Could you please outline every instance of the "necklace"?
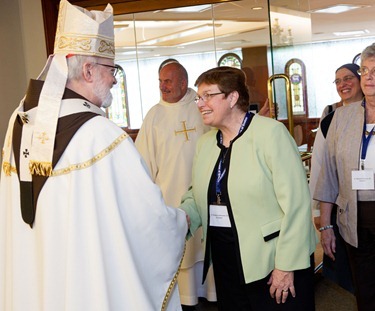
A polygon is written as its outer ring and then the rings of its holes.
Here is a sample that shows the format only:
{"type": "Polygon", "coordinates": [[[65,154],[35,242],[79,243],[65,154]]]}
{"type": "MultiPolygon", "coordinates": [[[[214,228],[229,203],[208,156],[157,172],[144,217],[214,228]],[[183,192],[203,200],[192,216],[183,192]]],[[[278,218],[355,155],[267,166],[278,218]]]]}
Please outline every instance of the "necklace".
{"type": "MultiPolygon", "coordinates": [[[[371,133],[370,132],[366,130],[365,133],[367,136],[371,133]]],[[[372,135],[375,135],[375,131],[374,132],[373,130],[372,135]]]]}

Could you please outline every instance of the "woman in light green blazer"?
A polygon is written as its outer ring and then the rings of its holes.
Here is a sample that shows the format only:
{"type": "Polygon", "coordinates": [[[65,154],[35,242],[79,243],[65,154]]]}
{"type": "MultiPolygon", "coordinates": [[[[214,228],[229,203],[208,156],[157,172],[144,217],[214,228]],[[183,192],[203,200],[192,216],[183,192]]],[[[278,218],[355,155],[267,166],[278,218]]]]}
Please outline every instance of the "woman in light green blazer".
{"type": "Polygon", "coordinates": [[[202,225],[205,254],[203,281],[211,262],[213,266],[219,310],[314,310],[313,270],[312,257],[317,241],[311,219],[310,198],[306,176],[296,144],[283,124],[274,120],[249,113],[248,109],[249,97],[243,72],[237,69],[228,67],[218,67],[204,73],[197,79],[198,93],[196,101],[205,124],[215,128],[201,137],[197,145],[194,162],[192,187],[184,196],[180,207],[187,213],[190,226],[188,236],[192,235],[202,225]]]}

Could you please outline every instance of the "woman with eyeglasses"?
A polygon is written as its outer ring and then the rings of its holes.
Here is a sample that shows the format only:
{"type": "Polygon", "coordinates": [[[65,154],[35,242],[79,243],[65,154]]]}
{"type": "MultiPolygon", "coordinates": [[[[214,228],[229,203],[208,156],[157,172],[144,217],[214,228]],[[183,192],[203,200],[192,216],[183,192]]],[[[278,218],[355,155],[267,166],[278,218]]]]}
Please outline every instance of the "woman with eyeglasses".
{"type": "Polygon", "coordinates": [[[325,254],[333,259],[335,255],[336,242],[331,221],[332,205],[337,204],[337,222],[340,233],[344,240],[346,245],[353,274],[356,298],[359,311],[375,311],[375,197],[374,180],[375,158],[375,141],[373,137],[375,132],[375,43],[365,49],[361,54],[361,66],[358,72],[361,76],[360,82],[364,97],[362,102],[352,104],[336,110],[331,122],[326,139],[326,147],[322,160],[322,166],[314,194],[314,199],[320,201],[320,212],[321,240],[325,254]]]}
{"type": "Polygon", "coordinates": [[[203,280],[210,265],[213,267],[219,310],[223,311],[260,310],[314,310],[313,255],[316,244],[316,237],[311,218],[310,199],[306,176],[296,144],[283,124],[272,119],[249,113],[249,96],[244,74],[241,70],[229,67],[219,67],[207,71],[200,75],[195,84],[198,88],[196,102],[201,113],[204,123],[214,128],[202,136],[198,142],[193,167],[193,176],[192,187],[184,196],[180,207],[185,210],[190,228],[188,233],[190,237],[201,225],[203,229],[203,240],[205,251],[203,280]]]}
{"type": "MultiPolygon", "coordinates": [[[[319,130],[317,132],[313,147],[312,156],[309,185],[311,194],[313,196],[317,181],[320,172],[323,154],[325,147],[325,139],[330,123],[337,108],[354,103],[360,103],[363,99],[363,95],[360,84],[360,76],[357,71],[361,68],[357,64],[349,63],[341,66],[336,70],[334,83],[338,94],[341,100],[338,102],[327,106],[324,110],[321,118],[319,130]]],[[[335,235],[336,243],[335,253],[333,258],[323,255],[323,275],[350,292],[354,292],[354,290],[349,262],[344,242],[339,233],[338,227],[336,223],[337,211],[336,205],[334,204],[331,215],[331,224],[335,235]]],[[[320,213],[318,201],[312,200],[312,204],[314,216],[314,221],[316,228],[320,231],[324,229],[320,224],[320,213]]]]}

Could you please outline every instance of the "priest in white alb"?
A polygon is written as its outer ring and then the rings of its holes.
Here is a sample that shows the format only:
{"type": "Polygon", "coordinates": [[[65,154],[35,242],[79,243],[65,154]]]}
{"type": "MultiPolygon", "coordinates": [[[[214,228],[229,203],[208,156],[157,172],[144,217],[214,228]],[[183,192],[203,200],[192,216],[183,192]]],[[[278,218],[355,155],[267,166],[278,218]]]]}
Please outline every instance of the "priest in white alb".
{"type": "MultiPolygon", "coordinates": [[[[190,186],[192,178],[192,165],[195,152],[196,142],[201,135],[210,129],[203,124],[202,117],[195,103],[196,92],[188,86],[188,74],[185,68],[174,59],[164,61],[159,71],[159,87],[161,97],[159,103],[152,107],[145,117],[135,142],[136,147],[143,157],[150,170],[151,176],[155,183],[160,186],[164,197],[168,205],[177,207],[181,204],[181,199],[190,186]]],[[[202,233],[201,229],[187,243],[186,250],[179,275],[178,280],[181,301],[183,308],[187,310],[198,303],[198,298],[203,297],[211,301],[216,301],[216,292],[212,273],[210,269],[206,282],[202,285],[203,258],[202,233]]]]}

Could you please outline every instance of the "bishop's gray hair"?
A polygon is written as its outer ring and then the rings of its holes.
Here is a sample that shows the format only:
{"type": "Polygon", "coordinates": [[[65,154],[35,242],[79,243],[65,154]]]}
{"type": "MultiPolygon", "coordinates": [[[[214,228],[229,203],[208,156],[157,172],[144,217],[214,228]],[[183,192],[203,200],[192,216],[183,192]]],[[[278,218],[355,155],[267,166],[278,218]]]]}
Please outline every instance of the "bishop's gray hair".
{"type": "Polygon", "coordinates": [[[83,65],[85,62],[89,62],[96,63],[98,60],[98,58],[93,56],[79,55],[75,55],[67,58],[68,70],[68,80],[78,80],[82,77],[83,65]]]}

